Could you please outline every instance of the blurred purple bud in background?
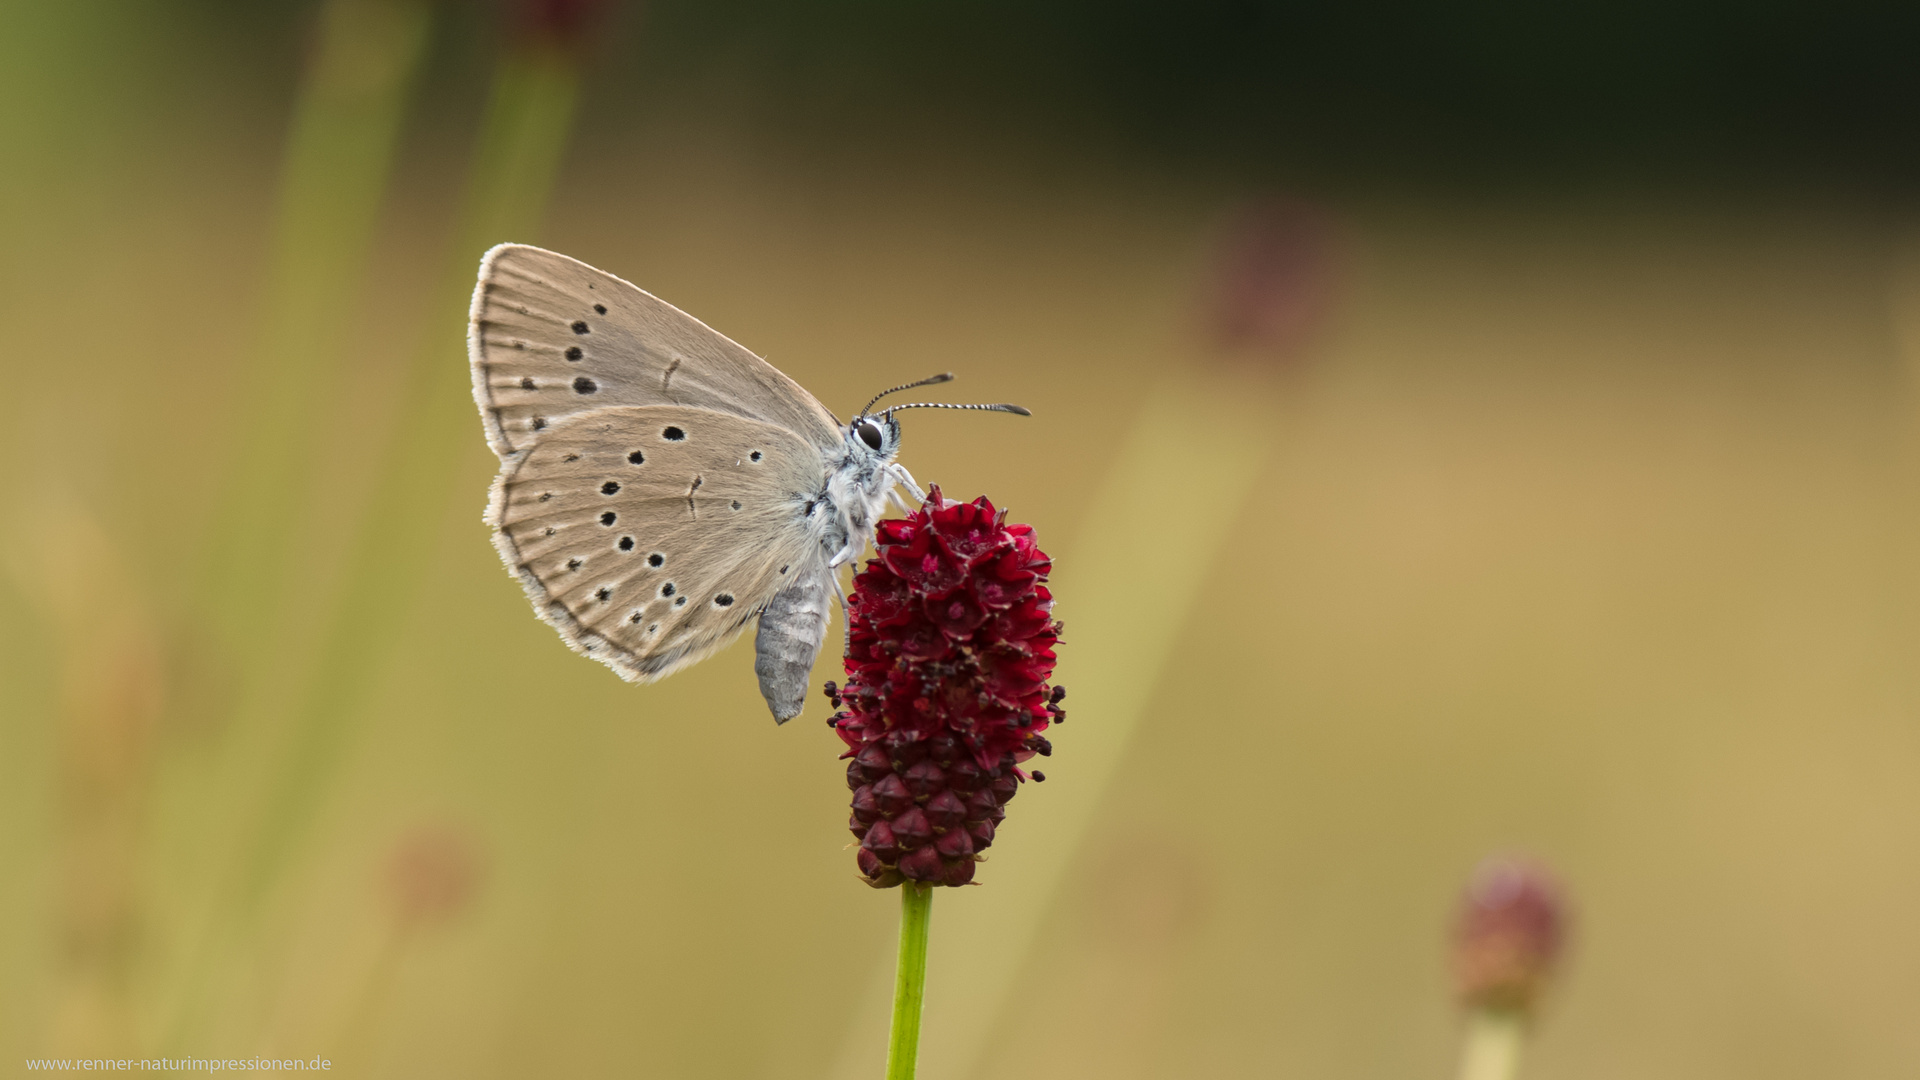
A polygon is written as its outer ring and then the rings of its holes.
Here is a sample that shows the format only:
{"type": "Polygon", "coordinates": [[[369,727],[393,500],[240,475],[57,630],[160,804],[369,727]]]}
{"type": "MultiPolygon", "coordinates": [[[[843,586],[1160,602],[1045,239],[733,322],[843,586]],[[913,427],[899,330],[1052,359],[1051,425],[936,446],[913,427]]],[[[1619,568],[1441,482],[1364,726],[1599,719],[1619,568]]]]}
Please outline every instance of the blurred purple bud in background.
{"type": "Polygon", "coordinates": [[[468,830],[448,824],[438,823],[416,826],[395,843],[388,858],[386,880],[393,909],[402,926],[408,928],[450,920],[471,904],[485,877],[484,857],[479,845],[468,830]]]}
{"type": "Polygon", "coordinates": [[[1481,863],[1467,886],[1455,927],[1453,966],[1458,995],[1467,1008],[1529,1013],[1541,995],[1562,952],[1567,930],[1568,915],[1563,892],[1556,880],[1540,865],[1523,859],[1496,856],[1481,863]]]}
{"type": "Polygon", "coordinates": [[[567,51],[581,51],[605,24],[616,5],[616,0],[504,0],[505,23],[510,37],[520,46],[534,48],[552,48],[567,51]]]}
{"type": "Polygon", "coordinates": [[[1200,306],[1202,339],[1219,352],[1281,366],[1288,366],[1320,332],[1337,299],[1341,277],[1340,232],[1330,211],[1294,196],[1274,196],[1246,204],[1231,214],[1212,254],[1200,306]]]}

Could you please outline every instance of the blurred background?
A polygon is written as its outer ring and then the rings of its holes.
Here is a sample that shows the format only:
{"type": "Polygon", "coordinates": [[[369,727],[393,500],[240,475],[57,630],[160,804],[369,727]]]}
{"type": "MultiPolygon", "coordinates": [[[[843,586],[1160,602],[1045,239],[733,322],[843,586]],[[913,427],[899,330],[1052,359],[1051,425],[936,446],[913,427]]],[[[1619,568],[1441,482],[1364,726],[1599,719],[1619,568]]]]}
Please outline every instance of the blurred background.
{"type": "Polygon", "coordinates": [[[1920,1070],[1920,396],[1920,8],[1888,2],[1666,0],[931,4],[537,0],[8,0],[0,5],[0,326],[9,420],[0,433],[0,1057],[325,1056],[347,1077],[877,1077],[898,898],[855,879],[839,744],[822,703],[776,730],[756,694],[746,645],[648,688],[566,651],[501,568],[479,518],[495,465],[466,394],[464,302],[484,247],[508,239],[550,246],[636,282],[767,357],[844,416],[886,384],[953,369],[953,400],[1018,400],[1035,419],[910,413],[903,461],[954,496],[990,495],[1053,552],[1071,718],[973,887],[937,897],[923,1077],[1450,1076],[1460,1040],[1446,935],[1468,873],[1488,853],[1523,852],[1555,868],[1573,908],[1571,944],[1524,1063],[1537,1078],[1898,1077],[1920,1070]]]}

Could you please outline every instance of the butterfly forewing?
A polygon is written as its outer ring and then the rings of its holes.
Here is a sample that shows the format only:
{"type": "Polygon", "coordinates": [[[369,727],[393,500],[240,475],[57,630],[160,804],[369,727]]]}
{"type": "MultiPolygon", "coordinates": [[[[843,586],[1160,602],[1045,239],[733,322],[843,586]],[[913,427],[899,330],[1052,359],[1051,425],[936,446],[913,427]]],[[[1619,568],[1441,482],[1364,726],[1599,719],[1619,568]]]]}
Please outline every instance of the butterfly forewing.
{"type": "Polygon", "coordinates": [[[573,647],[603,661],[630,680],[655,679],[710,654],[736,636],[779,591],[824,558],[814,526],[827,512],[813,501],[826,478],[821,454],[802,438],[775,425],[709,409],[655,405],[600,408],[551,424],[532,445],[507,457],[494,489],[488,517],[502,556],[519,577],[538,611],[573,647]]]}
{"type": "Polygon", "coordinates": [[[623,280],[556,253],[521,245],[500,245],[484,258],[471,309],[469,349],[474,392],[494,451],[502,456],[529,446],[570,417],[606,406],[669,404],[691,405],[775,424],[816,445],[818,452],[835,450],[843,440],[834,416],[796,383],[746,349],[683,312],[623,280]]]}

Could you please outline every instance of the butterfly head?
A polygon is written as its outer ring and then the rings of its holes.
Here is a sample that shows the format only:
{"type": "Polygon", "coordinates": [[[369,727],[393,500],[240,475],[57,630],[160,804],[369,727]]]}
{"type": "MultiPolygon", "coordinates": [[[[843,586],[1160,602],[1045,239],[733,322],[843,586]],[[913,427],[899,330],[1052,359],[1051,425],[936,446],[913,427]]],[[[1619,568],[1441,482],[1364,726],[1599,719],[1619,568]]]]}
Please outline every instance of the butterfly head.
{"type": "Polygon", "coordinates": [[[846,439],[850,452],[865,457],[873,457],[885,461],[891,461],[897,454],[900,442],[900,427],[890,410],[876,415],[859,415],[847,426],[846,439]]]}

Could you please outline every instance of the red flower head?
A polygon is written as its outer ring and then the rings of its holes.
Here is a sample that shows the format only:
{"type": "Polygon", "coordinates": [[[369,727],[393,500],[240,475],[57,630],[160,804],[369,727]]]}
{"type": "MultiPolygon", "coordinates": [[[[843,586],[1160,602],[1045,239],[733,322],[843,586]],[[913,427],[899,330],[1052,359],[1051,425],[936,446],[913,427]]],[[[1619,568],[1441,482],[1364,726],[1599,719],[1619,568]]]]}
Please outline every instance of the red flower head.
{"type": "Polygon", "coordinates": [[[1045,583],[1051,563],[1025,524],[1009,525],[984,496],[969,504],[946,501],[935,486],[924,506],[906,518],[880,522],[875,556],[856,577],[850,598],[844,689],[826,685],[837,712],[830,722],[849,747],[848,785],[853,789],[851,830],[861,841],[856,863],[871,885],[890,888],[906,880],[952,885],[970,883],[978,854],[991,844],[1007,803],[1027,776],[1016,764],[1052,750],[1042,731],[1064,719],[1064,688],[1048,686],[1060,630],[1045,583]]]}
{"type": "Polygon", "coordinates": [[[1453,970],[1461,999],[1468,1007],[1527,1013],[1537,1001],[1561,952],[1567,918],[1560,887],[1542,868],[1524,861],[1492,858],[1478,867],[1466,890],[1456,928],[1453,970]]]}

